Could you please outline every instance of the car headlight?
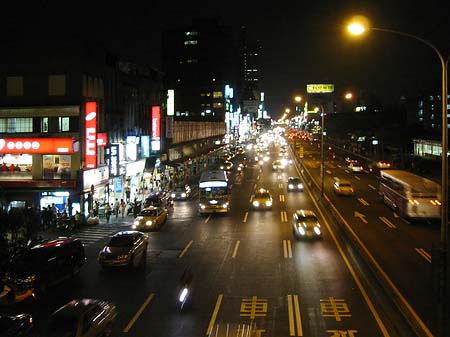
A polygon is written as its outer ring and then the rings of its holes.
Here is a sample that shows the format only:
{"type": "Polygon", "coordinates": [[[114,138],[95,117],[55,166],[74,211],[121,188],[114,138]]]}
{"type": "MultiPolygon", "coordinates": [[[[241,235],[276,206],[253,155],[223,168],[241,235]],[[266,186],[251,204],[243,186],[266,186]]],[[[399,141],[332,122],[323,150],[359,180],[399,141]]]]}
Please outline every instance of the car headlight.
{"type": "Polygon", "coordinates": [[[181,196],[183,198],[185,198],[186,197],[186,193],[182,193],[181,196]]]}
{"type": "Polygon", "coordinates": [[[253,201],[253,203],[252,203],[254,207],[259,207],[260,204],[259,201],[255,201],[257,200],[253,201]]]}
{"type": "Polygon", "coordinates": [[[147,225],[145,226],[152,226],[153,225],[153,221],[149,220],[148,221],[147,220],[145,224],[147,225]]]}
{"type": "Polygon", "coordinates": [[[176,196],[175,192],[174,194],[173,192],[171,195],[172,198],[175,198],[176,196]]]}
{"type": "Polygon", "coordinates": [[[321,231],[319,227],[317,226],[314,227],[314,232],[318,235],[322,234],[321,233],[321,231]]]}
{"type": "Polygon", "coordinates": [[[203,204],[201,204],[199,205],[201,209],[205,209],[205,205],[203,204]]]}
{"type": "Polygon", "coordinates": [[[301,235],[305,235],[306,234],[305,229],[301,226],[299,226],[298,229],[299,234],[301,235]]]}
{"type": "Polygon", "coordinates": [[[137,220],[135,222],[134,220],[134,225],[136,228],[139,224],[139,221],[137,220]]]}
{"type": "Polygon", "coordinates": [[[289,189],[293,189],[294,187],[294,185],[293,184],[289,184],[288,187],[289,189]]]}
{"type": "Polygon", "coordinates": [[[299,189],[303,189],[304,188],[303,184],[298,184],[297,188],[299,189]]]}
{"type": "Polygon", "coordinates": [[[228,203],[225,203],[221,206],[224,208],[228,208],[228,203]]]}
{"type": "Polygon", "coordinates": [[[266,201],[265,203],[266,207],[271,207],[272,205],[272,201],[266,201]]]}

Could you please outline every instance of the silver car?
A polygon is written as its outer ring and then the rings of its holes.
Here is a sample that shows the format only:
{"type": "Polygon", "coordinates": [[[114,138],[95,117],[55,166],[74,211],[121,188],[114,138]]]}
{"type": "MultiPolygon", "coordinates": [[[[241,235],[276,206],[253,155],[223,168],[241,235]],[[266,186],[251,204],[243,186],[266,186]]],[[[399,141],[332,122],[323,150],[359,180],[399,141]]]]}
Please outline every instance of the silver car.
{"type": "Polygon", "coordinates": [[[116,306],[112,303],[96,299],[76,299],[69,302],[54,312],[51,316],[47,336],[62,337],[66,336],[75,337],[87,337],[110,336],[112,332],[112,327],[117,315],[116,306]]]}
{"type": "Polygon", "coordinates": [[[136,267],[142,264],[145,260],[148,242],[148,237],[146,234],[139,231],[121,231],[112,236],[109,241],[101,251],[98,256],[98,261],[103,268],[112,267],[122,267],[120,266],[136,267]]]}
{"type": "Polygon", "coordinates": [[[293,233],[296,238],[321,238],[322,234],[321,230],[321,226],[317,217],[315,213],[311,210],[305,210],[301,209],[294,212],[293,217],[293,233]]]}

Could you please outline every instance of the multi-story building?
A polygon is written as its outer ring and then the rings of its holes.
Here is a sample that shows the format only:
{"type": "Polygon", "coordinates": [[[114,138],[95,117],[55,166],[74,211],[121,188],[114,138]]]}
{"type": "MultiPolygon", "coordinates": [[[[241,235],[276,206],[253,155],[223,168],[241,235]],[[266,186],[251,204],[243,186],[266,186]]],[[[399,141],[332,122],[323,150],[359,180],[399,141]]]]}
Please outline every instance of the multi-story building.
{"type": "MultiPolygon", "coordinates": [[[[160,73],[149,66],[139,65],[108,53],[98,46],[81,41],[22,41],[8,45],[9,53],[2,53],[0,65],[0,168],[1,200],[4,206],[12,207],[30,205],[41,208],[54,203],[60,210],[69,206],[72,211],[88,212],[97,201],[101,204],[119,199],[132,199],[142,186],[146,158],[152,155],[151,141],[160,140],[162,83],[160,73]]],[[[154,147],[153,154],[159,154],[160,144],[154,147]]]]}
{"type": "Polygon", "coordinates": [[[170,100],[167,111],[167,118],[168,130],[174,130],[166,135],[170,144],[167,154],[167,159],[171,161],[191,157],[207,151],[215,147],[226,133],[230,117],[237,109],[237,97],[233,94],[238,92],[239,56],[234,33],[231,27],[220,25],[217,18],[196,20],[189,26],[170,30],[163,32],[163,70],[166,76],[165,80],[170,100]]]}

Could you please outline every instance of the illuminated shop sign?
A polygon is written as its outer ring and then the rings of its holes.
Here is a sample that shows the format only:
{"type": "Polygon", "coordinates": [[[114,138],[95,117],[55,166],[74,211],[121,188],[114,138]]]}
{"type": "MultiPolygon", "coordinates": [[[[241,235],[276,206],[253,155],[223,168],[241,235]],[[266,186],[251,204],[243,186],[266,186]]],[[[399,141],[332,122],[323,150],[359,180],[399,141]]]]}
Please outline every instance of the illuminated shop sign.
{"type": "Polygon", "coordinates": [[[92,185],[96,186],[100,184],[102,184],[108,182],[109,176],[109,167],[105,166],[102,166],[102,167],[90,170],[83,171],[83,186],[84,190],[91,189],[92,185]]]}
{"type": "Polygon", "coordinates": [[[111,176],[115,176],[119,175],[119,148],[118,144],[112,144],[108,150],[107,148],[107,154],[109,154],[108,158],[108,162],[110,170],[110,174],[111,176]]]}
{"type": "Polygon", "coordinates": [[[85,107],[85,168],[90,169],[97,167],[97,124],[97,106],[96,102],[86,102],[85,107]]]}
{"type": "Polygon", "coordinates": [[[108,133],[97,133],[97,146],[102,146],[102,147],[106,146],[108,141],[107,134],[108,133]]]}
{"type": "Polygon", "coordinates": [[[150,137],[145,135],[141,136],[141,153],[142,157],[149,157],[150,155],[150,137]]]}
{"type": "Polygon", "coordinates": [[[173,89],[169,89],[168,91],[167,100],[167,116],[173,116],[174,114],[175,107],[174,96],[174,91],[173,89]]]}
{"type": "Polygon", "coordinates": [[[160,138],[161,130],[160,131],[161,110],[160,106],[152,106],[152,138],[154,139],[158,139],[160,138]]]}
{"type": "Polygon", "coordinates": [[[71,154],[74,152],[73,147],[73,138],[9,138],[1,139],[0,137],[0,154],[56,154],[60,153],[65,154],[71,154]]]}

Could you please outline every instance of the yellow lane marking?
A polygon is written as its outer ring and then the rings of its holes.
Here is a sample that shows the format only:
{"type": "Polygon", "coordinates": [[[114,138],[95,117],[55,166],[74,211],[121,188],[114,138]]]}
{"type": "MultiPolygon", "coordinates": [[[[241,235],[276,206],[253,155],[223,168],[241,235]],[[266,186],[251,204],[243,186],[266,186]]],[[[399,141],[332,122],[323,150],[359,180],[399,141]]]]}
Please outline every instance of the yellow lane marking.
{"type": "Polygon", "coordinates": [[[243,222],[245,223],[247,220],[248,216],[248,212],[245,212],[243,222]]]}
{"type": "Polygon", "coordinates": [[[178,257],[178,258],[182,258],[185,254],[191,245],[192,245],[193,241],[194,240],[191,240],[180,254],[178,257]]]}
{"type": "Polygon", "coordinates": [[[279,196],[279,201],[281,202],[285,202],[285,196],[286,195],[282,194],[280,195],[279,196]]]}
{"type": "Polygon", "coordinates": [[[374,190],[376,190],[378,189],[370,184],[368,184],[368,187],[374,190]]]}
{"type": "Polygon", "coordinates": [[[396,226],[389,220],[385,217],[383,216],[384,217],[379,217],[380,220],[385,223],[388,227],[392,228],[396,228],[396,226]]]}
{"type": "Polygon", "coordinates": [[[365,215],[359,212],[355,211],[354,214],[355,217],[360,218],[360,220],[367,224],[369,222],[365,219],[365,215]]]}
{"type": "Polygon", "coordinates": [[[140,316],[145,309],[151,301],[153,298],[155,294],[154,293],[150,293],[145,302],[144,302],[136,313],[127,325],[123,330],[124,333],[128,333],[136,321],[140,316]]]}
{"type": "Polygon", "coordinates": [[[278,186],[280,189],[283,189],[283,184],[281,183],[279,183],[278,186]]]}
{"type": "Polygon", "coordinates": [[[280,214],[281,218],[281,222],[287,222],[287,215],[286,211],[281,211],[280,214]]]}
{"type": "Polygon", "coordinates": [[[283,240],[283,248],[284,258],[291,258],[293,257],[292,253],[292,249],[291,242],[290,240],[283,240]]]}
{"type": "Polygon", "coordinates": [[[237,250],[238,250],[240,244],[240,240],[238,240],[235,245],[235,247],[233,251],[232,258],[235,258],[237,254],[237,250]]]}
{"type": "Polygon", "coordinates": [[[299,304],[298,295],[288,295],[288,306],[289,322],[289,326],[290,336],[295,336],[299,337],[303,336],[300,308],[299,304]],[[296,335],[295,326],[297,327],[297,333],[296,335]],[[295,316],[295,321],[294,318],[294,314],[295,316]]]}
{"type": "Polygon", "coordinates": [[[358,198],[358,201],[362,204],[366,206],[369,206],[369,203],[362,198],[358,198]]]}
{"type": "Polygon", "coordinates": [[[423,257],[426,261],[430,263],[432,262],[432,258],[430,254],[422,248],[415,248],[416,252],[423,257]]]}
{"type": "Polygon", "coordinates": [[[357,176],[353,177],[357,180],[361,180],[360,177],[357,176]]]}
{"type": "Polygon", "coordinates": [[[207,336],[210,336],[216,320],[218,312],[219,311],[223,296],[223,294],[219,294],[218,298],[217,299],[215,307],[207,330],[206,333],[207,336]]]}

